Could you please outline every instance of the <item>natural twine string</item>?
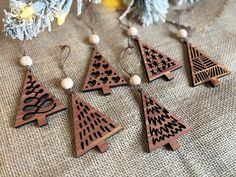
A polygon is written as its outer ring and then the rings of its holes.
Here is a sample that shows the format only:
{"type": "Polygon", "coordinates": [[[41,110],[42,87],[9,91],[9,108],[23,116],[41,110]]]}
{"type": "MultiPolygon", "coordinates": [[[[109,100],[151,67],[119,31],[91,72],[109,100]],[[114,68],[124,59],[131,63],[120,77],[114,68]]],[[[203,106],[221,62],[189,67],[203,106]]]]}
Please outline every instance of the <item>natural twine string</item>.
{"type": "MultiPolygon", "coordinates": [[[[60,48],[60,52],[59,63],[59,67],[61,71],[63,76],[62,75],[63,79],[67,78],[67,75],[65,69],[65,63],[66,61],[69,57],[71,53],[71,47],[68,45],[61,45],[60,48]]],[[[74,94],[74,91],[72,87],[71,89],[66,90],[70,93],[70,94],[71,96],[73,92],[74,94]]]]}
{"type": "Polygon", "coordinates": [[[20,41],[20,53],[21,51],[22,56],[26,56],[26,41],[24,40],[22,41],[20,41]]]}
{"type": "Polygon", "coordinates": [[[135,74],[131,72],[126,69],[123,65],[121,61],[123,59],[128,55],[131,56],[134,52],[135,48],[131,43],[131,39],[129,38],[127,39],[128,45],[128,46],[122,50],[121,55],[120,53],[119,65],[124,72],[130,77],[133,75],[135,74]]]}
{"type": "Polygon", "coordinates": [[[65,69],[65,63],[68,58],[69,57],[71,53],[71,49],[70,46],[66,45],[62,45],[60,46],[60,50],[59,65],[60,70],[61,68],[63,80],[65,78],[67,78],[67,75],[65,69]]]}
{"type": "Polygon", "coordinates": [[[98,14],[99,14],[94,7],[93,3],[89,2],[86,1],[84,6],[83,7],[81,16],[77,19],[79,20],[83,20],[82,21],[85,25],[92,33],[93,35],[95,32],[95,26],[97,26],[98,21],[99,17],[98,19],[98,14]]]}
{"type": "MultiPolygon", "coordinates": [[[[120,67],[129,77],[129,80],[134,74],[135,76],[136,71],[132,72],[126,69],[126,67],[124,67],[122,63],[124,58],[126,61],[127,59],[126,57],[133,55],[135,53],[139,55],[140,62],[138,63],[141,63],[141,57],[138,51],[137,52],[137,48],[138,47],[134,46],[134,44],[131,38],[129,37],[127,40],[127,47],[124,48],[121,53],[119,58],[118,63],[120,67]]],[[[131,86],[131,89],[137,91],[139,91],[139,93],[142,89],[141,85],[137,85],[139,86],[131,86]]],[[[135,93],[137,97],[137,93],[135,91],[135,93]]],[[[139,68],[138,66],[137,68],[139,68]]],[[[136,68],[135,70],[137,70],[136,68]]]]}

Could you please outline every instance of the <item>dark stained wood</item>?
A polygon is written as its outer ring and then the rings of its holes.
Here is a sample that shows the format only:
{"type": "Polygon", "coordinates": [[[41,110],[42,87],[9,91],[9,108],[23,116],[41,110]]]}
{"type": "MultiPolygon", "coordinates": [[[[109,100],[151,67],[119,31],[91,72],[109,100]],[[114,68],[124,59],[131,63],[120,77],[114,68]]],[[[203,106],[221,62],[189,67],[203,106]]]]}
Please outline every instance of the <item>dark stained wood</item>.
{"type": "Polygon", "coordinates": [[[38,126],[43,126],[48,124],[47,121],[47,117],[51,115],[55,114],[66,109],[66,107],[47,89],[43,84],[39,82],[35,76],[28,70],[27,70],[25,79],[22,91],[21,93],[20,104],[18,108],[18,111],[15,122],[15,126],[16,128],[24,125],[37,120],[38,126]]]}
{"type": "Polygon", "coordinates": [[[101,89],[104,95],[109,95],[111,92],[110,88],[113,87],[125,85],[127,85],[127,83],[123,77],[119,76],[116,70],[101,54],[95,46],[93,49],[93,54],[91,63],[88,71],[87,76],[85,80],[84,85],[82,90],[85,91],[89,91],[101,89]]]}
{"type": "Polygon", "coordinates": [[[144,43],[140,40],[137,38],[134,39],[138,42],[141,54],[145,67],[146,72],[149,82],[150,82],[160,77],[164,76],[168,79],[166,80],[170,80],[174,78],[174,76],[171,72],[181,67],[183,65],[169,57],[163,53],[155,49],[151,48],[148,44],[144,43]]]}
{"type": "Polygon", "coordinates": [[[89,104],[85,102],[73,93],[72,95],[73,114],[74,124],[75,142],[76,152],[76,156],[78,157],[84,154],[91,149],[98,147],[98,148],[101,152],[105,152],[108,148],[108,144],[105,140],[110,137],[122,129],[121,125],[117,123],[107,116],[97,110],[89,104]]]}
{"type": "Polygon", "coordinates": [[[192,128],[188,126],[185,122],[181,121],[178,117],[168,111],[165,107],[160,104],[153,98],[143,91],[141,91],[142,98],[144,111],[144,115],[145,119],[147,136],[149,148],[149,152],[151,152],[163,146],[164,145],[169,144],[173,150],[177,150],[180,146],[181,145],[177,142],[177,138],[186,133],[192,130],[192,128]]]}
{"type": "Polygon", "coordinates": [[[176,139],[175,139],[169,142],[170,147],[171,145],[172,150],[174,150],[174,151],[179,149],[180,148],[180,144],[178,143],[176,139]]]}
{"type": "Polygon", "coordinates": [[[193,86],[195,86],[208,82],[210,82],[214,85],[212,86],[216,86],[220,85],[220,83],[219,78],[227,75],[230,74],[230,71],[225,67],[214,60],[199,49],[189,42],[187,41],[183,41],[186,43],[188,51],[188,59],[189,57],[191,71],[193,86]]]}

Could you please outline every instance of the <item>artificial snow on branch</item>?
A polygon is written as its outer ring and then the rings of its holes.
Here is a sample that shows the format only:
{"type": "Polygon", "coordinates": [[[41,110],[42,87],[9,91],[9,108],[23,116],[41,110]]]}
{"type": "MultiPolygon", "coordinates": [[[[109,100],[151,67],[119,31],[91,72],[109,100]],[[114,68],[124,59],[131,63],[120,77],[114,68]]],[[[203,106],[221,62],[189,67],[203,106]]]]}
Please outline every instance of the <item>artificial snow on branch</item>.
{"type": "MultiPolygon", "coordinates": [[[[35,37],[41,32],[43,32],[47,27],[50,32],[51,30],[51,24],[54,20],[56,18],[58,22],[58,25],[62,25],[64,23],[67,16],[70,11],[73,1],[74,0],[10,0],[10,11],[5,11],[5,18],[3,19],[4,25],[4,31],[7,36],[11,36],[13,39],[26,40],[30,40],[35,37]]],[[[165,22],[166,16],[168,12],[169,4],[169,0],[112,0],[117,2],[117,4],[121,4],[123,1],[126,6],[127,4],[127,9],[119,19],[126,17],[130,13],[134,14],[132,16],[139,19],[144,26],[149,26],[156,22],[165,22]]],[[[87,1],[96,4],[100,4],[102,0],[77,0],[77,15],[81,15],[84,2],[87,1]]],[[[171,0],[173,4],[181,5],[184,3],[193,3],[199,0],[171,0]]]]}
{"type": "MultiPolygon", "coordinates": [[[[50,32],[51,30],[51,24],[56,17],[58,21],[58,25],[62,25],[64,22],[67,15],[70,11],[72,4],[73,0],[10,0],[10,7],[9,5],[10,10],[9,12],[4,9],[5,17],[3,20],[4,24],[4,31],[7,36],[11,36],[13,39],[26,40],[30,40],[35,37],[41,32],[43,32],[47,27],[50,32]]],[[[77,8],[78,10],[77,14],[80,15],[82,10],[83,0],[77,0],[77,8]]],[[[96,4],[101,3],[101,0],[88,0],[88,1],[96,4]]]]}
{"type": "Polygon", "coordinates": [[[187,3],[192,4],[200,0],[172,0],[172,2],[176,5],[180,6],[187,3]]]}
{"type": "Polygon", "coordinates": [[[54,1],[50,2],[46,0],[41,0],[34,2],[33,1],[29,2],[18,0],[10,0],[10,12],[4,11],[5,13],[5,19],[3,19],[4,23],[4,30],[6,34],[10,36],[14,39],[25,40],[33,39],[32,38],[37,36],[40,32],[44,31],[47,27],[51,31],[51,23],[54,19],[54,17],[58,14],[60,14],[59,10],[61,6],[59,2],[60,1],[54,1]]]}
{"type": "MultiPolygon", "coordinates": [[[[133,16],[138,17],[143,25],[146,26],[148,26],[154,23],[159,21],[164,22],[167,14],[168,12],[169,5],[168,0],[134,0],[133,4],[131,9],[132,9],[133,16]]],[[[126,4],[129,4],[133,2],[130,0],[124,0],[125,5],[126,4]]]]}
{"type": "Polygon", "coordinates": [[[168,12],[169,4],[170,1],[176,5],[180,6],[181,5],[188,3],[194,3],[199,0],[169,0],[171,1],[165,0],[123,0],[124,2],[127,6],[128,7],[126,11],[122,14],[121,18],[123,18],[132,11],[133,17],[138,17],[143,25],[145,26],[149,26],[157,22],[165,22],[166,17],[168,12]]]}

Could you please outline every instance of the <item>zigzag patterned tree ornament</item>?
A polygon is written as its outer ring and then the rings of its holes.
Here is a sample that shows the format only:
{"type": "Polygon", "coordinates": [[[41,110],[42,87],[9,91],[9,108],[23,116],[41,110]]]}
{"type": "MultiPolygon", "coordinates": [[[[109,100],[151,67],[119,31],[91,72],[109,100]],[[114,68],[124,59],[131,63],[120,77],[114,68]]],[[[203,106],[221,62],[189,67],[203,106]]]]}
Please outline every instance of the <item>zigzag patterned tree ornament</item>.
{"type": "Polygon", "coordinates": [[[118,86],[127,85],[127,83],[123,77],[119,76],[116,70],[101,54],[98,50],[97,47],[94,47],[93,50],[93,54],[91,63],[88,71],[87,76],[84,83],[83,90],[84,91],[89,91],[93,90],[102,89],[102,91],[104,95],[108,95],[111,93],[110,88],[110,87],[114,87],[118,86]]]}
{"type": "Polygon", "coordinates": [[[143,103],[144,115],[145,119],[147,136],[149,148],[149,152],[151,152],[163,146],[164,145],[169,144],[173,150],[177,150],[180,146],[181,145],[177,142],[177,138],[184,134],[185,134],[192,130],[192,128],[190,127],[184,122],[177,118],[174,114],[170,113],[167,109],[160,104],[156,102],[156,100],[148,95],[148,94],[141,90],[142,99],[143,103]]]}
{"type": "Polygon", "coordinates": [[[227,75],[231,73],[230,72],[227,68],[215,61],[209,56],[202,52],[202,51],[186,40],[185,41],[185,42],[187,46],[190,65],[192,78],[193,86],[196,86],[207,82],[211,82],[213,85],[214,86],[218,86],[220,83],[221,82],[217,79],[219,78],[227,75]]]}
{"type": "Polygon", "coordinates": [[[60,69],[62,70],[64,79],[61,82],[62,88],[68,91],[71,97],[72,102],[73,114],[74,129],[75,139],[75,146],[76,156],[78,157],[84,154],[91,149],[98,147],[101,152],[105,152],[108,148],[108,143],[107,145],[106,139],[110,137],[122,129],[121,125],[117,123],[110,118],[104,114],[97,110],[88,103],[87,103],[77,96],[73,90],[74,83],[72,79],[67,77],[64,68],[64,64],[69,55],[71,50],[69,46],[66,45],[61,47],[60,64],[60,69]],[[66,49],[68,49],[68,53],[63,57],[62,53],[63,54],[66,49]]]}
{"type": "Polygon", "coordinates": [[[173,114],[168,111],[165,107],[160,104],[153,98],[143,91],[141,84],[141,78],[137,75],[135,75],[131,72],[125,69],[121,62],[123,59],[127,60],[127,56],[129,57],[136,52],[136,48],[132,44],[128,42],[128,47],[124,48],[121,54],[120,59],[120,65],[123,70],[130,76],[129,83],[137,92],[141,94],[143,106],[145,121],[147,135],[147,139],[149,148],[149,153],[161,147],[166,144],[170,144],[173,150],[177,150],[180,146],[177,140],[178,137],[190,131],[192,129],[188,125],[179,119],[173,114]]]}
{"type": "MultiPolygon", "coordinates": [[[[47,125],[47,117],[51,115],[55,114],[66,109],[66,108],[48,89],[37,80],[37,78],[33,75],[29,69],[27,69],[26,75],[21,95],[19,109],[18,107],[18,112],[16,117],[15,126],[16,128],[37,120],[38,126],[42,126],[47,125]]],[[[21,60],[21,64],[25,66],[30,66],[32,62],[30,58],[28,57],[23,57],[21,60]]]]}
{"type": "Polygon", "coordinates": [[[164,76],[169,80],[173,79],[174,77],[173,73],[172,75],[172,71],[173,71],[183,66],[182,65],[182,64],[167,56],[163,53],[150,47],[150,46],[146,44],[141,41],[136,37],[135,39],[138,41],[139,47],[141,54],[145,67],[146,73],[148,77],[149,82],[150,82],[160,77],[164,76]]]}

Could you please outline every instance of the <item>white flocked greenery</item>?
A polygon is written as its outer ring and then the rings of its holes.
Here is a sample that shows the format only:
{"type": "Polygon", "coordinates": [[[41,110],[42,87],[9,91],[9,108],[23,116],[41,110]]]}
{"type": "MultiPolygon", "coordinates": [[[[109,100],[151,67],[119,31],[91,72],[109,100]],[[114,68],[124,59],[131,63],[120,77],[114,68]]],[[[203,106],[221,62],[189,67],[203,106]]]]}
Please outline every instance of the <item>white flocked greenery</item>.
{"type": "MultiPolygon", "coordinates": [[[[9,11],[5,10],[4,9],[5,17],[3,20],[4,24],[4,31],[6,35],[12,37],[13,39],[26,40],[30,40],[37,36],[41,32],[47,29],[51,32],[51,24],[55,18],[65,17],[70,11],[73,1],[74,0],[10,0],[9,11]],[[29,16],[25,16],[22,13],[24,9],[28,14],[33,13],[29,16]]],[[[169,8],[169,3],[173,3],[177,5],[181,5],[185,3],[193,3],[199,0],[135,0],[123,0],[124,2],[132,11],[133,16],[137,17],[144,26],[149,26],[156,22],[164,22],[169,8]]],[[[83,4],[85,0],[76,0],[77,6],[77,15],[81,15],[82,11],[83,4]]],[[[86,0],[96,4],[100,4],[102,0],[86,0]]]]}

